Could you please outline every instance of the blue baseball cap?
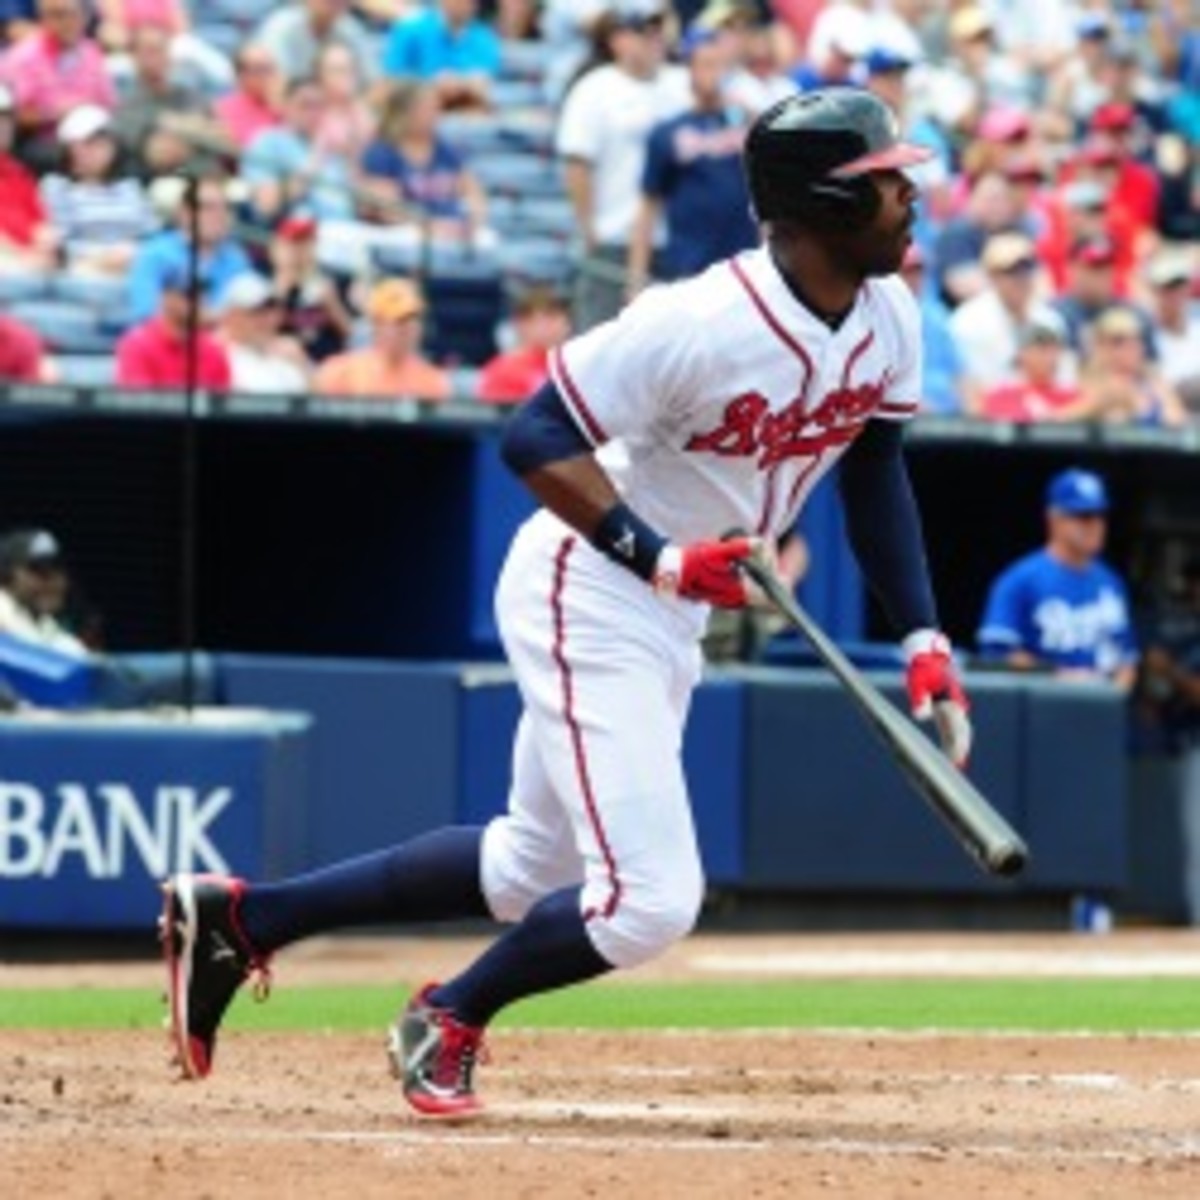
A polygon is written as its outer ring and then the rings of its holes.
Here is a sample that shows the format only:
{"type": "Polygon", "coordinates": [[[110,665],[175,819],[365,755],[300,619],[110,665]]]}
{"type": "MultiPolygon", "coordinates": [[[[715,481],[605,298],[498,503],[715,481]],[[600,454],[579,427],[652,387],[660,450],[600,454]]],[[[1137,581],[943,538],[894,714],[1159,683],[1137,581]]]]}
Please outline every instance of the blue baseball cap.
{"type": "Polygon", "coordinates": [[[868,75],[873,75],[897,73],[909,70],[916,64],[910,57],[895,49],[881,46],[873,48],[866,54],[863,60],[863,67],[868,75]]]}
{"type": "Polygon", "coordinates": [[[1060,473],[1051,480],[1046,490],[1046,504],[1049,508],[1070,514],[1103,513],[1109,510],[1109,499],[1105,483],[1098,474],[1078,468],[1071,468],[1060,473]]]}

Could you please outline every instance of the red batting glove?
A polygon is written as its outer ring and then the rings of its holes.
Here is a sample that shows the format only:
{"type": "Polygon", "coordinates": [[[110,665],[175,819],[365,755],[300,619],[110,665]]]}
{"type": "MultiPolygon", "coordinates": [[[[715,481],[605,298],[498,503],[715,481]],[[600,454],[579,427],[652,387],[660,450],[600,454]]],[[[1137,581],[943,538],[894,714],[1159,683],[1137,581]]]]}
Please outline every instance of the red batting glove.
{"type": "Polygon", "coordinates": [[[653,582],[656,590],[722,608],[735,609],[745,607],[751,598],[747,582],[737,564],[754,553],[758,544],[757,538],[736,537],[720,541],[694,543],[682,547],[668,544],[660,553],[653,582]]]}
{"type": "Polygon", "coordinates": [[[943,751],[960,768],[966,767],[974,734],[968,714],[969,703],[955,672],[950,642],[943,634],[933,630],[919,630],[905,637],[902,647],[907,664],[907,689],[913,716],[918,720],[934,719],[943,751]]]}

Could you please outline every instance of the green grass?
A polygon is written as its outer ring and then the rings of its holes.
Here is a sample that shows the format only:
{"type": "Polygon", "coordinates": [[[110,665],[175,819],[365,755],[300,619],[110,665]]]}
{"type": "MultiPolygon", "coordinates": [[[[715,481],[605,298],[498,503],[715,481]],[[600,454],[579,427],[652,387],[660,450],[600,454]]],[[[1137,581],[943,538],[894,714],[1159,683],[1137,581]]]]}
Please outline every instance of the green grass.
{"type": "MultiPolygon", "coordinates": [[[[748,983],[610,983],[580,987],[523,1002],[502,1015],[498,1025],[523,1028],[654,1029],[822,1028],[1156,1032],[1200,1031],[1200,985],[1195,980],[1142,978],[1113,980],[873,980],[748,983]]],[[[283,984],[265,1005],[240,995],[227,1020],[227,1029],[379,1033],[407,995],[402,986],[313,986],[289,988],[283,984]]],[[[0,989],[0,1029],[151,1029],[159,1026],[163,1011],[155,995],[142,989],[0,989]]]]}

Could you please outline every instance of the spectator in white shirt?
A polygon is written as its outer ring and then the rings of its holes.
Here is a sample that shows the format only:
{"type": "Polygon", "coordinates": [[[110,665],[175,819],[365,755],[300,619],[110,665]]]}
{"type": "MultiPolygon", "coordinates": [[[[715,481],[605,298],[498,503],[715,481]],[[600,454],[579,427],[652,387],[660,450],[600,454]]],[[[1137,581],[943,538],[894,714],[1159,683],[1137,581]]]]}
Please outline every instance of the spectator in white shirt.
{"type": "Polygon", "coordinates": [[[1160,251],[1148,264],[1145,272],[1159,366],[1164,378],[1178,390],[1192,416],[1200,416],[1200,307],[1192,297],[1191,293],[1197,265],[1191,256],[1180,247],[1160,251]]]}
{"type": "Polygon", "coordinates": [[[616,0],[605,20],[603,39],[612,61],[590,68],[572,85],[563,104],[555,145],[565,164],[565,180],[583,243],[573,300],[575,326],[580,332],[617,314],[626,296],[629,245],[640,203],[640,186],[649,132],[658,122],[681,113],[691,103],[689,78],[684,68],[666,63],[669,12],[661,0],[616,0]]]}
{"type": "Polygon", "coordinates": [[[225,289],[222,306],[221,332],[231,366],[233,392],[288,394],[306,392],[311,375],[311,366],[298,342],[293,338],[281,335],[282,305],[269,280],[256,273],[245,273],[234,278],[225,289]]]}

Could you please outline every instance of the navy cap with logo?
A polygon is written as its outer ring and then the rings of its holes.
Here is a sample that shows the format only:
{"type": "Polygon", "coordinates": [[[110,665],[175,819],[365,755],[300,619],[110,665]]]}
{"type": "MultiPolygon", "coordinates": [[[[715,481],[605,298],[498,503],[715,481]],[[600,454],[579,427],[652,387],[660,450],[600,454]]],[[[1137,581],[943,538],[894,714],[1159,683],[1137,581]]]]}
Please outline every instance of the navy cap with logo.
{"type": "Polygon", "coordinates": [[[52,533],[43,529],[20,529],[12,532],[0,539],[0,576],[7,578],[15,567],[46,568],[60,566],[63,558],[60,542],[52,533]]]}
{"type": "Polygon", "coordinates": [[[1109,498],[1105,482],[1098,474],[1079,468],[1070,468],[1053,477],[1047,487],[1046,496],[1046,507],[1062,512],[1076,515],[1081,514],[1106,513],[1109,508],[1109,498]]]}

